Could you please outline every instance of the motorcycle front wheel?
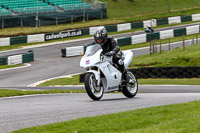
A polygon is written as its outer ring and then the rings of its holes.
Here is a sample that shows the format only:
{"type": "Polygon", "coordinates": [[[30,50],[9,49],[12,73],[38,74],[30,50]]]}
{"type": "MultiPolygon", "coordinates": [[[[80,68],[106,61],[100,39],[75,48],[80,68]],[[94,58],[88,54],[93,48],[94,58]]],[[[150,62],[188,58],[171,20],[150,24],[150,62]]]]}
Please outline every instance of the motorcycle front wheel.
{"type": "Polygon", "coordinates": [[[87,73],[85,76],[84,83],[85,81],[85,88],[88,95],[91,99],[96,100],[100,100],[102,97],[104,92],[104,88],[100,85],[97,85],[97,81],[94,74],[92,73],[87,73]]]}
{"type": "Polygon", "coordinates": [[[137,94],[138,90],[138,83],[136,78],[133,73],[132,74],[129,70],[127,73],[128,73],[129,79],[133,81],[132,83],[126,83],[126,86],[123,87],[123,91],[122,92],[126,97],[131,98],[135,96],[137,94]]]}

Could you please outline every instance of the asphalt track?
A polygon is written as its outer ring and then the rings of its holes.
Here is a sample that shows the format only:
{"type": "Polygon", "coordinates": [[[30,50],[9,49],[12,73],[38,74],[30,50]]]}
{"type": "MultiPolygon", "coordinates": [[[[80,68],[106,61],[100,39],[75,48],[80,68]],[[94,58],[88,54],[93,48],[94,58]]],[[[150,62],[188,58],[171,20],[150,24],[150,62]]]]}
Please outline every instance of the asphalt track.
{"type": "MultiPolygon", "coordinates": [[[[76,40],[75,42],[71,41],[67,42],[65,42],[55,45],[51,45],[40,47],[29,48],[23,49],[0,52],[0,56],[10,55],[15,54],[26,52],[29,50],[33,50],[35,54],[35,61],[30,64],[33,66],[25,68],[15,70],[5,71],[0,71],[0,87],[25,87],[32,83],[42,80],[50,78],[64,75],[68,75],[70,74],[83,72],[84,70],[81,68],[79,66],[80,57],[65,58],[61,58],[61,55],[60,50],[65,47],[76,46],[84,45],[85,44],[90,43],[94,40],[92,38],[88,38],[86,39],[76,40]]],[[[180,28],[200,24],[200,23],[194,23],[196,24],[191,24],[179,26],[170,27],[166,28],[156,29],[155,32],[169,29],[180,28]]],[[[127,33],[128,34],[115,35],[112,37],[123,37],[135,35],[145,33],[142,31],[137,31],[139,32],[127,33]]],[[[134,51],[134,56],[138,56],[143,54],[147,54],[149,51],[148,47],[147,49],[140,49],[136,51],[134,51]]]]}
{"type": "Polygon", "coordinates": [[[200,100],[200,93],[139,93],[136,97],[128,99],[121,94],[105,94],[102,100],[98,101],[93,101],[86,95],[88,94],[63,94],[41,95],[26,96],[20,97],[4,98],[0,98],[0,133],[4,133],[25,128],[53,123],[65,121],[79,118],[106,114],[113,113],[121,112],[156,106],[186,102],[200,100]]]}

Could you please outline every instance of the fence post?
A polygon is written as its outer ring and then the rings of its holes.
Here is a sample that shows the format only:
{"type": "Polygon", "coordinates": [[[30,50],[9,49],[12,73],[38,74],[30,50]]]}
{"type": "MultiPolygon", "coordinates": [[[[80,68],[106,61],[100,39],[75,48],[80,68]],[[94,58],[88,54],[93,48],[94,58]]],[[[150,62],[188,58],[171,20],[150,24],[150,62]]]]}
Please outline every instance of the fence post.
{"type": "Polygon", "coordinates": [[[56,17],[56,25],[58,25],[58,17],[56,17]]]}
{"type": "Polygon", "coordinates": [[[198,34],[196,34],[196,44],[198,44],[198,34]]]}
{"type": "Polygon", "coordinates": [[[183,40],[183,50],[185,50],[185,43],[184,34],[182,38],[183,40]]]}
{"type": "Polygon", "coordinates": [[[89,13],[87,11],[87,22],[89,19],[89,13]]]}
{"type": "Polygon", "coordinates": [[[21,19],[21,27],[23,27],[23,19],[21,19]]]}
{"type": "Polygon", "coordinates": [[[41,24],[40,23],[40,19],[38,19],[39,23],[38,27],[39,25],[39,28],[41,24]]]}
{"type": "Polygon", "coordinates": [[[103,12],[101,10],[101,21],[103,18],[103,12]]]}
{"type": "Polygon", "coordinates": [[[160,55],[162,50],[161,43],[161,38],[160,40],[160,55]]]}
{"type": "Polygon", "coordinates": [[[73,15],[71,15],[71,23],[73,23],[73,15]]]}
{"type": "Polygon", "coordinates": [[[154,48],[154,53],[157,53],[157,40],[155,38],[154,43],[155,41],[154,48]]]}
{"type": "Polygon", "coordinates": [[[192,45],[194,45],[194,36],[192,39],[192,45]]]}
{"type": "Polygon", "coordinates": [[[2,30],[4,27],[4,20],[2,20],[2,30]]]}
{"type": "Polygon", "coordinates": [[[150,39],[150,50],[149,48],[150,52],[149,50],[151,56],[152,52],[152,47],[151,49],[152,45],[151,47],[152,43],[151,45],[152,41],[150,39]]]}
{"type": "Polygon", "coordinates": [[[168,50],[171,50],[170,43],[170,37],[169,39],[169,45],[168,50]]]}
{"type": "Polygon", "coordinates": [[[153,51],[152,49],[152,54],[154,54],[155,50],[154,46],[155,40],[152,41],[152,45],[153,51]]]}

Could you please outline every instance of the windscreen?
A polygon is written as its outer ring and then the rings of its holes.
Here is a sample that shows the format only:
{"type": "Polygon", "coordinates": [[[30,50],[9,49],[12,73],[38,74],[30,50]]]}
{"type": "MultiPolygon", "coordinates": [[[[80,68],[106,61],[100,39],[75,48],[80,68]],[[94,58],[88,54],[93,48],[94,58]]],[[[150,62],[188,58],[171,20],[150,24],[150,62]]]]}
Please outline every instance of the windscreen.
{"type": "Polygon", "coordinates": [[[85,55],[90,56],[94,55],[100,48],[101,50],[101,46],[99,44],[95,44],[90,46],[89,45],[86,49],[86,51],[85,55]]]}

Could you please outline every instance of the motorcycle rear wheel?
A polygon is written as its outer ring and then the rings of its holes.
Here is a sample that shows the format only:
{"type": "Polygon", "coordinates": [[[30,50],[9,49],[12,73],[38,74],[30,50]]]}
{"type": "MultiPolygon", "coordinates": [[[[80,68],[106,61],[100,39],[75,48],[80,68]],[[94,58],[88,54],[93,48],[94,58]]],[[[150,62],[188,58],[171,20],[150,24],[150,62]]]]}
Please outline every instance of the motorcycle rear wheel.
{"type": "Polygon", "coordinates": [[[97,86],[97,81],[94,74],[92,73],[87,73],[85,76],[85,81],[84,79],[85,83],[85,88],[88,95],[91,99],[96,100],[100,100],[102,98],[104,91],[104,89],[101,85],[97,86]]]}
{"type": "Polygon", "coordinates": [[[126,97],[131,98],[135,96],[137,94],[138,90],[138,83],[136,78],[133,73],[132,74],[129,70],[127,73],[128,73],[129,79],[134,81],[134,83],[126,83],[126,86],[124,86],[122,92],[126,97]]]}

